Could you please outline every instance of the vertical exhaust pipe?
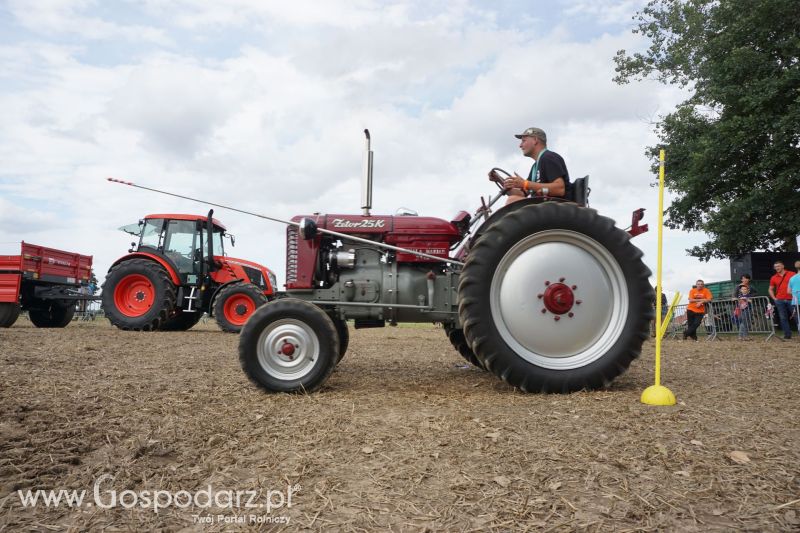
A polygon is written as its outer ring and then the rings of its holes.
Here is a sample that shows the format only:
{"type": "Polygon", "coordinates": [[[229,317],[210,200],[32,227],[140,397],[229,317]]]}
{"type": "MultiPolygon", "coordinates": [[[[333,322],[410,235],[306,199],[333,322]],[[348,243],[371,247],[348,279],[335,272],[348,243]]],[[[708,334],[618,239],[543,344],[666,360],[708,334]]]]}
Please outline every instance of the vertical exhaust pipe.
{"type": "Polygon", "coordinates": [[[370,210],[372,206],[372,189],[373,167],[373,153],[370,148],[371,142],[370,134],[368,129],[364,130],[365,136],[364,175],[362,182],[362,193],[361,197],[362,201],[362,212],[363,216],[370,216],[370,210]]]}

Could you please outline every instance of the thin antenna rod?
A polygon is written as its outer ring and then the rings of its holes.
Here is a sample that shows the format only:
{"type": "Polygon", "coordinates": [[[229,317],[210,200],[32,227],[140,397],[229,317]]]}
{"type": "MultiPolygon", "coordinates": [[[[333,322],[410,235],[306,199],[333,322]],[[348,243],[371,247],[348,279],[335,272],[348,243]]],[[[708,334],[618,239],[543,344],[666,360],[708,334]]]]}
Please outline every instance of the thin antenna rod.
{"type": "MultiPolygon", "coordinates": [[[[291,221],[284,220],[208,201],[140,185],[130,182],[108,177],[108,181],[158,193],[213,206],[268,220],[293,226],[299,227],[300,223],[291,221]]],[[[397,247],[358,237],[325,229],[317,228],[320,233],[326,234],[338,237],[341,239],[363,243],[391,250],[423,257],[437,261],[463,266],[464,263],[451,259],[436,256],[413,250],[397,247]]]]}

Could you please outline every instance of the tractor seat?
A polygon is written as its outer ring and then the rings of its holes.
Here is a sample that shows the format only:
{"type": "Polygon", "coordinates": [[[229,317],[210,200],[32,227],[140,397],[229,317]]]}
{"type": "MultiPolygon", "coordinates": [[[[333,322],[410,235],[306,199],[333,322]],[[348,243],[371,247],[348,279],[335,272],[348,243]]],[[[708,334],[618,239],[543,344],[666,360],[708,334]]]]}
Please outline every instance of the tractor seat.
{"type": "Polygon", "coordinates": [[[589,197],[591,190],[588,183],[589,179],[589,175],[574,180],[572,185],[571,200],[580,205],[586,207],[589,205],[589,197]]]}

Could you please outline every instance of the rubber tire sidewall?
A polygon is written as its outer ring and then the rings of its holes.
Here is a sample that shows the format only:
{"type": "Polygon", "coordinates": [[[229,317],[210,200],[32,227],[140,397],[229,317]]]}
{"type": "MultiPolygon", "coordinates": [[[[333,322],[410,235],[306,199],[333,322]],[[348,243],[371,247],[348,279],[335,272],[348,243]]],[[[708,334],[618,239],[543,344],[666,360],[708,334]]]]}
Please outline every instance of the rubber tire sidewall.
{"type": "Polygon", "coordinates": [[[444,329],[449,341],[456,350],[467,362],[480,369],[485,370],[481,362],[471,349],[462,329],[455,328],[445,324],[444,329]]]}
{"type": "Polygon", "coordinates": [[[199,322],[203,315],[202,311],[199,310],[191,313],[180,311],[174,316],[164,321],[159,327],[159,331],[186,331],[190,329],[199,322]]]}
{"type": "Polygon", "coordinates": [[[248,320],[241,331],[239,341],[239,358],[242,369],[254,384],[269,392],[309,393],[317,390],[325,383],[333,371],[338,361],[340,344],[336,326],[329,316],[320,308],[306,301],[293,298],[283,298],[268,303],[258,308],[248,320]],[[288,381],[278,379],[268,374],[258,361],[258,345],[261,333],[274,321],[288,318],[302,321],[312,329],[318,340],[320,349],[316,363],[311,371],[300,379],[288,381]]]}
{"type": "Polygon", "coordinates": [[[21,313],[21,309],[18,303],[4,302],[0,304],[0,328],[9,328],[15,323],[21,313]]]}
{"type": "Polygon", "coordinates": [[[599,215],[595,210],[568,203],[547,202],[542,204],[531,204],[515,210],[500,218],[486,230],[471,250],[461,274],[459,285],[459,315],[468,342],[485,367],[508,383],[526,392],[571,392],[580,390],[601,388],[623,373],[640,353],[642,344],[649,334],[649,325],[653,312],[650,302],[653,297],[653,289],[649,282],[650,271],[641,260],[642,252],[632,244],[628,233],[616,227],[613,220],[599,215]],[[608,250],[617,262],[624,276],[628,294],[628,314],[619,336],[605,354],[582,367],[565,370],[554,370],[532,364],[514,352],[503,339],[496,327],[490,306],[491,286],[495,270],[507,252],[519,241],[538,232],[547,230],[561,230],[572,231],[590,237],[608,250]]]}
{"type": "Polygon", "coordinates": [[[257,310],[269,301],[261,289],[250,283],[238,282],[226,286],[220,289],[214,299],[213,307],[215,320],[220,328],[227,333],[239,333],[242,329],[243,325],[237,325],[230,322],[226,317],[224,311],[225,301],[232,296],[238,294],[244,294],[252,299],[257,310]]]}
{"type": "Polygon", "coordinates": [[[337,361],[337,365],[339,364],[346,354],[349,344],[349,329],[346,321],[339,318],[331,318],[337,330],[339,338],[339,353],[337,361]]]}
{"type": "Polygon", "coordinates": [[[162,266],[151,260],[145,259],[130,259],[113,266],[110,270],[103,285],[102,298],[102,304],[105,315],[113,325],[123,330],[146,331],[156,331],[172,312],[176,304],[176,289],[166,270],[162,266]],[[137,317],[130,317],[122,313],[117,309],[114,298],[114,294],[117,284],[127,276],[134,274],[143,275],[148,278],[155,290],[154,302],[151,308],[145,313],[137,317]]]}
{"type": "Polygon", "coordinates": [[[72,320],[76,311],[74,302],[68,301],[46,301],[43,306],[28,310],[30,321],[38,328],[65,328],[72,320]]]}

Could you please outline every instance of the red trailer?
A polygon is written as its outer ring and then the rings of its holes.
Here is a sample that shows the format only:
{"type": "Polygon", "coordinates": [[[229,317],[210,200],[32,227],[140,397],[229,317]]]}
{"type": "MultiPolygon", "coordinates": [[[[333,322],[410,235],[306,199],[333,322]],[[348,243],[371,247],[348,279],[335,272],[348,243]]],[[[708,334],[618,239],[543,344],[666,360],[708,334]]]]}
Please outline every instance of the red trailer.
{"type": "Polygon", "coordinates": [[[76,301],[94,299],[87,293],[92,273],[92,257],[23,242],[22,241],[20,255],[0,255],[0,327],[10,327],[17,319],[21,310],[28,311],[31,321],[38,327],[65,327],[73,318],[76,301]]]}

